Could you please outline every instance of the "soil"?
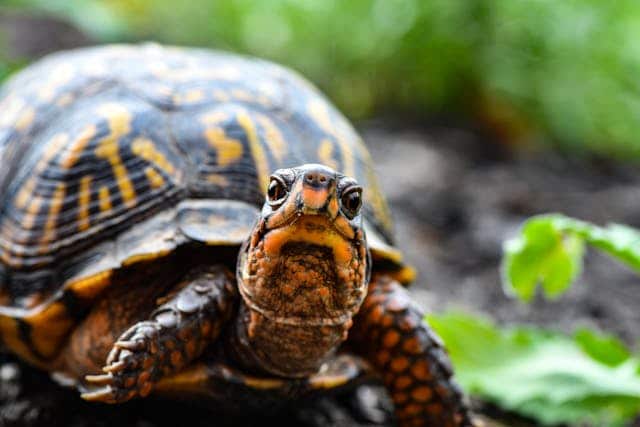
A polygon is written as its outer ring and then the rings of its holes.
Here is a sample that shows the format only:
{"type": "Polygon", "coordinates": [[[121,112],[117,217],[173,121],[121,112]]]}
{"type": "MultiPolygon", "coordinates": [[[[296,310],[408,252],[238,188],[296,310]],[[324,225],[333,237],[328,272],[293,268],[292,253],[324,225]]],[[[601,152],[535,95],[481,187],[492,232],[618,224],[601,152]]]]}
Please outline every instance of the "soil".
{"type": "MultiPolygon", "coordinates": [[[[616,334],[630,344],[638,341],[640,291],[635,283],[638,279],[627,268],[596,252],[589,252],[583,273],[577,283],[565,296],[552,303],[539,298],[527,306],[506,296],[501,287],[499,269],[503,240],[514,235],[526,217],[539,213],[560,212],[598,223],[618,222],[640,227],[640,179],[632,168],[601,161],[578,159],[556,153],[507,149],[466,126],[436,124],[413,126],[383,120],[360,124],[360,129],[371,150],[382,186],[390,204],[397,224],[397,244],[419,272],[419,279],[411,289],[416,299],[426,310],[436,312],[455,309],[486,315],[502,323],[530,323],[570,332],[583,325],[616,334]]],[[[206,404],[148,399],[116,407],[89,404],[80,400],[76,392],[58,387],[44,374],[28,367],[0,350],[0,426],[100,426],[137,427],[233,425],[263,425],[270,422],[283,426],[382,426],[392,424],[390,401],[378,384],[366,384],[344,394],[299,402],[274,415],[252,414],[229,416],[206,404]]],[[[481,402],[473,402],[477,410],[510,426],[534,426],[532,422],[503,413],[481,402]]],[[[29,46],[12,47],[20,58],[55,48],[37,41],[29,46]]],[[[47,30],[61,26],[63,32],[72,31],[63,23],[42,25],[47,30]]],[[[70,36],[71,45],[87,43],[87,39],[70,36]]],[[[27,26],[16,24],[8,29],[18,33],[27,26]]],[[[57,40],[46,31],[47,36],[35,40],[57,40]]],[[[0,14],[0,22],[16,22],[0,14]]]]}

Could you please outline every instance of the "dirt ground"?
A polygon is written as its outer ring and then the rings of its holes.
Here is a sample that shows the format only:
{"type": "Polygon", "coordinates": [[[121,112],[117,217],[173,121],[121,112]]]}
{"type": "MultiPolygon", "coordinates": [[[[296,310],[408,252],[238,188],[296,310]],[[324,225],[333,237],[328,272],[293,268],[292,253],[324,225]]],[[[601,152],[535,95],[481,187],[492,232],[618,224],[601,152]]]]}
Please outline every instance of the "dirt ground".
{"type": "MultiPolygon", "coordinates": [[[[406,127],[383,122],[371,122],[362,125],[361,130],[371,149],[382,185],[393,211],[397,226],[398,246],[404,250],[408,259],[419,271],[419,281],[412,289],[417,301],[427,310],[439,312],[449,309],[459,309],[487,315],[501,322],[535,323],[568,332],[584,325],[615,333],[630,343],[636,342],[640,334],[636,328],[640,315],[636,309],[640,301],[637,278],[624,267],[593,251],[589,253],[584,271],[577,285],[565,296],[553,303],[538,299],[528,306],[506,297],[501,288],[498,269],[502,242],[515,233],[522,222],[531,215],[544,212],[562,212],[599,223],[614,221],[640,226],[638,204],[640,185],[632,170],[602,162],[579,161],[552,154],[531,152],[514,154],[464,128],[452,126],[406,127]]],[[[110,425],[145,427],[177,425],[208,426],[213,416],[222,425],[255,425],[264,423],[265,417],[223,418],[204,406],[189,402],[143,401],[117,408],[90,405],[80,401],[75,392],[61,390],[44,375],[22,365],[7,355],[0,355],[0,426],[61,426],[110,425]]],[[[270,420],[282,425],[333,426],[391,424],[389,400],[378,386],[367,385],[345,395],[298,403],[270,420]]],[[[497,412],[479,403],[476,408],[511,425],[534,425],[497,412]]]]}

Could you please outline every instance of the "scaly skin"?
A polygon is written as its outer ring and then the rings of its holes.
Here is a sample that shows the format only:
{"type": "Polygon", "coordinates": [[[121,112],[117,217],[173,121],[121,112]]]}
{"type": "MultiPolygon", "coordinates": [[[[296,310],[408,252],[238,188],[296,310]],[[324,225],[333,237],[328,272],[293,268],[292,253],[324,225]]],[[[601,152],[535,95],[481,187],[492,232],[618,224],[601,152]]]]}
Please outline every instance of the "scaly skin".
{"type": "Polygon", "coordinates": [[[424,315],[411,301],[409,294],[400,284],[384,275],[374,275],[369,286],[369,293],[359,313],[354,320],[354,325],[351,331],[349,344],[383,374],[382,378],[394,402],[398,421],[401,426],[414,426],[465,427],[474,425],[469,410],[464,401],[462,393],[452,377],[453,373],[448,356],[440,339],[434,333],[423,319],[424,315]]]}
{"type": "Polygon", "coordinates": [[[200,271],[194,272],[183,281],[172,294],[162,298],[165,302],[160,305],[150,314],[149,319],[136,323],[123,333],[115,343],[106,360],[106,364],[103,368],[104,374],[87,376],[86,380],[90,389],[81,396],[86,400],[119,403],[138,396],[144,397],[150,393],[158,380],[181,370],[199,357],[207,346],[219,337],[222,328],[234,310],[234,304],[237,292],[231,273],[223,267],[219,266],[200,271]]]}

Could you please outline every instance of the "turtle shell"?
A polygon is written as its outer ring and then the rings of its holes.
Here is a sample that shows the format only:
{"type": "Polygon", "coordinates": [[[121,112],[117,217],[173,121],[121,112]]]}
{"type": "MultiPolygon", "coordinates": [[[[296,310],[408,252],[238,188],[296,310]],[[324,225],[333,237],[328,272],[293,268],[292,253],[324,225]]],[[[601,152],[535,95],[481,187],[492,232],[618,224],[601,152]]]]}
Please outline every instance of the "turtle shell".
{"type": "Polygon", "coordinates": [[[379,190],[367,149],[349,123],[313,86],[293,72],[269,62],[224,53],[145,44],[138,46],[118,45],[76,50],[52,55],[18,73],[0,91],[0,251],[0,317],[32,318],[70,293],[90,299],[112,283],[112,273],[126,266],[168,255],[186,243],[195,241],[210,245],[238,245],[248,234],[262,204],[270,173],[277,168],[320,162],[355,178],[365,187],[364,209],[367,235],[378,266],[398,271],[403,268],[399,253],[392,245],[392,225],[385,200],[379,190]]]}

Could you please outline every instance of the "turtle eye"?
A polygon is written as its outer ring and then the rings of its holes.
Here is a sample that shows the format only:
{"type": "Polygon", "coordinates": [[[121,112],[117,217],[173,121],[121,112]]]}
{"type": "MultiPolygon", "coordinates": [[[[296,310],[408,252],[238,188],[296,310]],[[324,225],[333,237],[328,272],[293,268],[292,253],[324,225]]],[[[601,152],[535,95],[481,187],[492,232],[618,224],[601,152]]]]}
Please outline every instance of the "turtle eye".
{"type": "Polygon", "coordinates": [[[278,177],[272,176],[270,183],[268,187],[267,195],[268,201],[271,205],[279,204],[283,201],[287,194],[287,188],[284,182],[278,177]]]}
{"type": "Polygon", "coordinates": [[[351,187],[344,191],[341,198],[342,209],[344,213],[348,218],[353,219],[358,213],[361,207],[362,203],[362,188],[358,187],[351,187]]]}

